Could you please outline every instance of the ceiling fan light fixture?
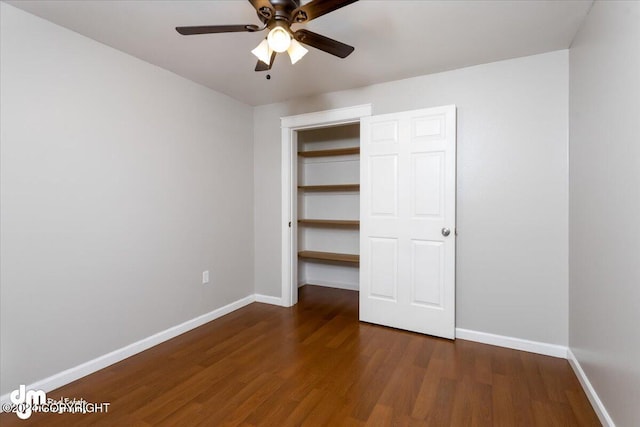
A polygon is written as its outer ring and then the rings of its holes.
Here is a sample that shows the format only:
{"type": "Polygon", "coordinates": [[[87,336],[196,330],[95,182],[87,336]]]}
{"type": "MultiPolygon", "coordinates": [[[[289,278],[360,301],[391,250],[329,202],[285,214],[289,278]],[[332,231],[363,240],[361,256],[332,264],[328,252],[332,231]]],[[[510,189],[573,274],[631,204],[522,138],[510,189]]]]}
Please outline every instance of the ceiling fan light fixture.
{"type": "Polygon", "coordinates": [[[308,50],[295,40],[291,40],[289,48],[287,49],[292,65],[296,63],[305,56],[308,52],[308,50]]]}
{"type": "Polygon", "coordinates": [[[287,50],[291,44],[292,39],[288,31],[280,26],[276,26],[268,33],[267,39],[269,46],[272,50],[276,52],[281,53],[287,50]]]}
{"type": "Polygon", "coordinates": [[[268,39],[264,39],[256,48],[251,51],[259,60],[268,65],[269,65],[272,51],[267,40],[268,39]]]}
{"type": "Polygon", "coordinates": [[[359,0],[249,0],[250,4],[257,13],[262,25],[199,25],[174,27],[180,35],[214,34],[219,33],[260,32],[268,29],[268,35],[258,46],[251,51],[258,59],[255,68],[255,72],[271,70],[277,53],[288,52],[292,64],[295,64],[308,53],[307,49],[301,45],[310,46],[339,58],[345,58],[351,54],[355,48],[346,44],[303,28],[292,31],[291,26],[297,24],[305,23],[354,3],[359,0]]]}

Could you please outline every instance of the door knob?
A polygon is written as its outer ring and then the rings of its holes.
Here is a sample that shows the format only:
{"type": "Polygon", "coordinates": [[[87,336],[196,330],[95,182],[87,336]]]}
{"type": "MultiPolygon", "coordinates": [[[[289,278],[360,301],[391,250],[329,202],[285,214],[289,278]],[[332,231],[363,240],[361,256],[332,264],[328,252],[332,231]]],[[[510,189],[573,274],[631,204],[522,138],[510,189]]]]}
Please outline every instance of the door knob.
{"type": "Polygon", "coordinates": [[[450,229],[448,228],[442,228],[441,232],[443,236],[448,237],[450,233],[450,229]]]}

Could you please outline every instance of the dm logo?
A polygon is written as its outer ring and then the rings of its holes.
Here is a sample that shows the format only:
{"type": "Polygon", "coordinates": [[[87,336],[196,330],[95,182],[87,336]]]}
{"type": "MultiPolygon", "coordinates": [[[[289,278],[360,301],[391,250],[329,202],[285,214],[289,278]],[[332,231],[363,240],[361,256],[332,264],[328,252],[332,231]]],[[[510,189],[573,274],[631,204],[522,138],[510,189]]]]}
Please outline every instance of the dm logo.
{"type": "Polygon", "coordinates": [[[16,414],[20,419],[28,419],[32,414],[32,410],[35,405],[43,405],[47,402],[46,393],[42,390],[26,390],[26,385],[20,385],[18,389],[13,391],[10,395],[11,402],[16,405],[17,409],[16,414]]]}

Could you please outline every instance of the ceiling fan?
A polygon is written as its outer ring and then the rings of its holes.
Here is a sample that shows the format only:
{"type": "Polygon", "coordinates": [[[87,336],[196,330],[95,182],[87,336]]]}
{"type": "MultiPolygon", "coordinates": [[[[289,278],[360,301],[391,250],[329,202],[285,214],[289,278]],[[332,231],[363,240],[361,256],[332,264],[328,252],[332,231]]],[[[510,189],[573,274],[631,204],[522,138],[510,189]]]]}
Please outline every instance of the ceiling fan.
{"type": "Polygon", "coordinates": [[[345,58],[354,51],[354,47],[348,45],[305,29],[292,30],[290,25],[305,23],[357,1],[358,0],[313,0],[301,6],[301,0],[249,0],[263,25],[224,25],[190,26],[176,27],[177,32],[184,35],[237,32],[258,32],[266,29],[270,30],[267,37],[251,52],[259,58],[255,71],[264,71],[271,70],[276,54],[287,51],[293,65],[308,52],[301,44],[311,46],[340,58],[345,58]]]}

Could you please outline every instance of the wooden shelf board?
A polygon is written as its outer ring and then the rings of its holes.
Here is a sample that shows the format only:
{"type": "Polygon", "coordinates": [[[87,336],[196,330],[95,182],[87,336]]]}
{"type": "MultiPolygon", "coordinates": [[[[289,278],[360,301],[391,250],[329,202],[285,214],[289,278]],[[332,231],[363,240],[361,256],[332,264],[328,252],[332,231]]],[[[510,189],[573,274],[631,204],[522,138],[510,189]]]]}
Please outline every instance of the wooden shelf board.
{"type": "Polygon", "coordinates": [[[359,227],[360,221],[358,220],[341,220],[319,219],[299,219],[298,222],[303,225],[318,226],[327,226],[350,227],[359,227]]]}
{"type": "Polygon", "coordinates": [[[337,185],[303,185],[297,187],[300,189],[306,191],[359,191],[361,185],[357,184],[341,184],[337,185]]]}
{"type": "Polygon", "coordinates": [[[302,157],[323,157],[338,156],[354,154],[360,154],[360,147],[347,147],[349,148],[329,149],[325,150],[305,151],[298,152],[298,155],[302,157]]]}
{"type": "Polygon", "coordinates": [[[335,253],[327,252],[311,251],[305,250],[299,252],[298,255],[301,258],[321,260],[330,261],[335,261],[348,263],[359,264],[359,255],[351,254],[335,253]]]}

